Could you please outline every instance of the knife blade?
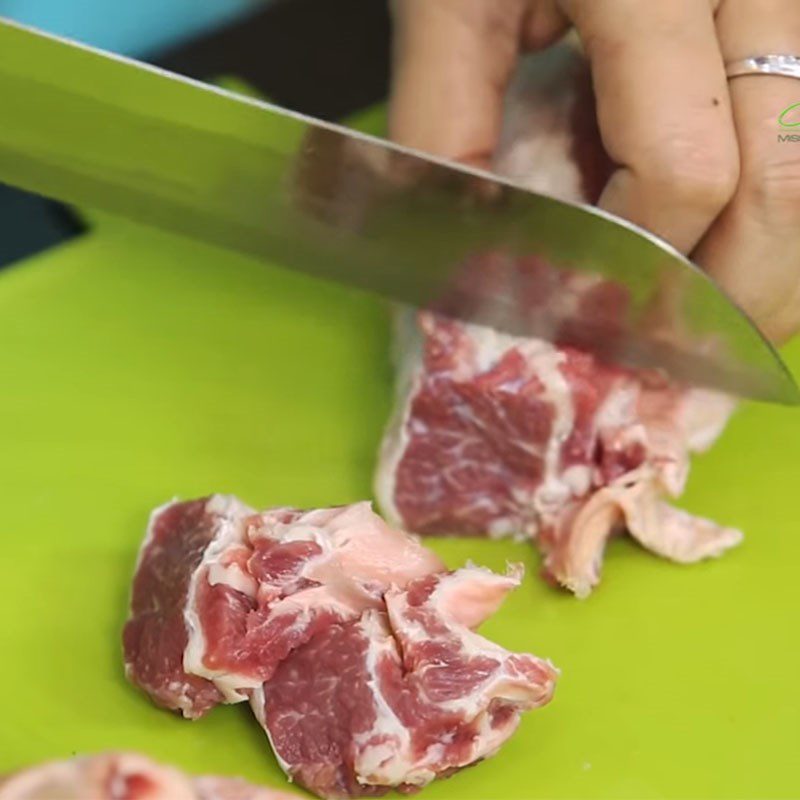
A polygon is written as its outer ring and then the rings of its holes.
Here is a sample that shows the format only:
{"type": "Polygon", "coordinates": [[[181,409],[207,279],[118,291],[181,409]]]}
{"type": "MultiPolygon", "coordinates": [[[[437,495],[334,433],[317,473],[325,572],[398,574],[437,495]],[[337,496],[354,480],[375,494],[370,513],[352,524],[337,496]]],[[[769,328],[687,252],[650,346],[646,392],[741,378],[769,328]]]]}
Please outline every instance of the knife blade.
{"type": "Polygon", "coordinates": [[[664,242],[635,226],[589,206],[556,200],[480,170],[460,166],[359,133],[0,19],[0,180],[66,202],[101,209],[293,269],[518,335],[539,337],[584,348],[604,359],[632,366],[660,369],[679,381],[769,401],[798,403],[800,392],[778,354],[748,319],[703,272],[664,242]],[[604,306],[598,287],[616,289],[617,302],[604,306]]]}

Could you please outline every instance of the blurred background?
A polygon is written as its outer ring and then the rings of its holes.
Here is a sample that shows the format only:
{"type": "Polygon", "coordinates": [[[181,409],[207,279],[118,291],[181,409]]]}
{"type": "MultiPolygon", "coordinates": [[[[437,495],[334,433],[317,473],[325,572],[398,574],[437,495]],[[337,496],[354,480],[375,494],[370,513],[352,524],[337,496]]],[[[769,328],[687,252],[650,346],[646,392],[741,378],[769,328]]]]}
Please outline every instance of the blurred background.
{"type": "MultiPolygon", "coordinates": [[[[105,0],[0,0],[0,16],[91,45],[143,60],[204,81],[234,76],[271,100],[286,107],[328,119],[341,118],[380,101],[387,95],[389,63],[389,18],[384,0],[138,0],[132,3],[109,3],[105,0]]],[[[82,233],[82,224],[66,207],[0,184],[0,269],[82,233]]]]}

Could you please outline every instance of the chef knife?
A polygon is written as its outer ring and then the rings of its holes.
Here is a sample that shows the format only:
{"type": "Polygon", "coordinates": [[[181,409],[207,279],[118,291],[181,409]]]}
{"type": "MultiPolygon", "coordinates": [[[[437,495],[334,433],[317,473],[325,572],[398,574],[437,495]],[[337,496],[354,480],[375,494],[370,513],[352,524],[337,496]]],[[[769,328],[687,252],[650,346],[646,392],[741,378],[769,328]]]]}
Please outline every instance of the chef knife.
{"type": "Polygon", "coordinates": [[[62,201],[101,209],[322,278],[378,293],[395,301],[433,309],[518,336],[533,336],[583,347],[603,358],[638,367],[661,369],[680,381],[756,398],[787,403],[798,403],[798,389],[780,357],[747,317],[699,269],[664,242],[633,225],[589,206],[559,201],[484,172],[448,163],[396,145],[0,19],[0,180],[62,201]]]}

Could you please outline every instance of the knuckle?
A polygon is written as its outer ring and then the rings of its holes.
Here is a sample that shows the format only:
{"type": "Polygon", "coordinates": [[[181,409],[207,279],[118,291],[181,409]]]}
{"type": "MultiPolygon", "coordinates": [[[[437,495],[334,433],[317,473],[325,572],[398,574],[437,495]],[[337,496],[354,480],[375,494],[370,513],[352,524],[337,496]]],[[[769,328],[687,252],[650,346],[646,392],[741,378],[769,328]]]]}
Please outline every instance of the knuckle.
{"type": "Polygon", "coordinates": [[[739,178],[739,160],[735,144],[722,144],[718,141],[675,137],[670,142],[662,143],[644,171],[646,177],[670,200],[706,213],[715,215],[727,205],[735,193],[739,178]]]}

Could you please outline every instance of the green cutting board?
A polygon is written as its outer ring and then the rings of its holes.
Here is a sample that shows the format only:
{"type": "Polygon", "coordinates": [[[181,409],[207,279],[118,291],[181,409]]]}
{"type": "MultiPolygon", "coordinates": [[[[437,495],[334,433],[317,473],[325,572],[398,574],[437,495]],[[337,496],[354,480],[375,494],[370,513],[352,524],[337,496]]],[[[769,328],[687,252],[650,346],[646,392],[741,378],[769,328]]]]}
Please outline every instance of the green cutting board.
{"type": "MultiPolygon", "coordinates": [[[[157,709],[123,678],[119,641],[133,564],[150,509],[170,498],[231,491],[254,505],[322,506],[368,498],[376,450],[392,398],[387,309],[379,301],[168,235],[97,216],[90,234],[0,274],[0,491],[4,500],[0,555],[0,772],[41,760],[106,749],[134,749],[195,772],[234,774],[279,787],[284,782],[263,734],[244,707],[221,707],[194,724],[157,709]]],[[[495,758],[424,790],[425,798],[783,798],[799,796],[800,648],[798,641],[800,542],[800,412],[749,404],[741,409],[713,453],[696,461],[686,507],[746,531],[745,545],[720,560],[689,567],[667,564],[622,539],[609,546],[601,587],[585,602],[551,589],[537,579],[538,559],[530,546],[505,542],[431,541],[453,567],[470,559],[500,570],[508,560],[525,562],[529,577],[484,631],[504,645],[549,657],[563,670],[554,703],[527,716],[517,734],[495,758]]],[[[786,352],[790,362],[800,370],[800,346],[786,352]]]]}

